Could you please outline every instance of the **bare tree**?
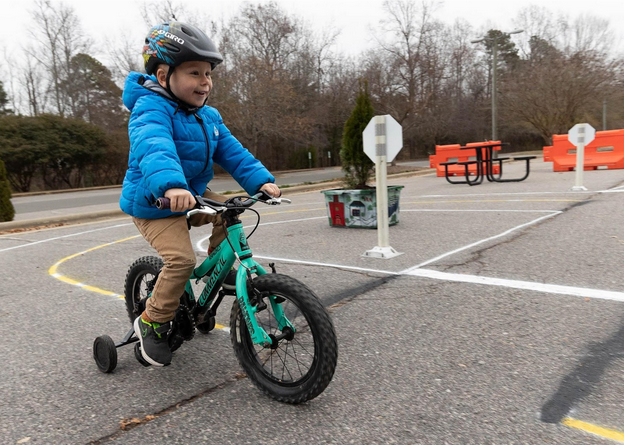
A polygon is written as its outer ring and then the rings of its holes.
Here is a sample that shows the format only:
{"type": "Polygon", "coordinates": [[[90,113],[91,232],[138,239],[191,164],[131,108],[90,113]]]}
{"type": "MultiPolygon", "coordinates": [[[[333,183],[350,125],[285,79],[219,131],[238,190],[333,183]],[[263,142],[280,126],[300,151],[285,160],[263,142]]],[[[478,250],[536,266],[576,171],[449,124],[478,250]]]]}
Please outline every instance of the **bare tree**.
{"type": "Polygon", "coordinates": [[[146,26],[146,30],[157,24],[175,20],[191,24],[202,29],[206,29],[206,24],[210,22],[202,12],[187,8],[183,3],[172,0],[151,0],[140,3],[140,13],[146,26]]]}
{"type": "Polygon", "coordinates": [[[227,61],[215,71],[215,94],[211,101],[222,111],[233,131],[252,152],[270,166],[282,163],[294,147],[305,144],[310,133],[310,123],[306,117],[305,99],[302,95],[306,88],[312,91],[317,75],[313,56],[305,50],[306,33],[299,21],[281,11],[275,2],[264,5],[245,5],[226,27],[221,40],[221,49],[227,61]]]}
{"type": "Polygon", "coordinates": [[[392,114],[402,126],[407,147],[411,156],[417,156],[416,138],[428,139],[432,142],[437,132],[435,116],[439,113],[438,102],[446,72],[448,60],[445,56],[446,46],[445,36],[447,29],[432,16],[438,3],[427,0],[419,2],[415,0],[385,0],[383,6],[387,17],[382,22],[380,35],[384,38],[376,38],[381,51],[368,53],[367,70],[371,92],[376,108],[380,111],[392,114]]]}
{"type": "Polygon", "coordinates": [[[550,45],[557,46],[557,32],[558,22],[564,20],[562,16],[558,17],[545,7],[536,5],[532,5],[521,9],[516,17],[513,21],[515,27],[524,31],[523,33],[516,35],[516,39],[517,45],[523,58],[529,58],[531,53],[530,44],[531,38],[535,37],[550,45]]]}
{"type": "Polygon", "coordinates": [[[19,114],[22,110],[22,101],[23,99],[21,90],[17,86],[19,76],[16,74],[22,67],[18,67],[14,62],[17,58],[14,51],[9,53],[6,47],[3,50],[3,57],[4,63],[1,68],[8,74],[5,81],[5,88],[7,92],[11,107],[16,114],[19,114]]]}
{"type": "Polygon", "coordinates": [[[35,8],[31,13],[35,26],[29,29],[35,41],[35,45],[27,49],[27,54],[44,67],[48,75],[48,92],[52,94],[55,111],[60,115],[72,114],[72,103],[63,87],[64,81],[68,78],[71,58],[79,52],[87,52],[91,43],[82,31],[77,17],[72,7],[63,4],[55,5],[49,0],[35,0],[35,8]]]}
{"type": "Polygon", "coordinates": [[[550,143],[553,134],[565,133],[580,120],[599,120],[590,112],[601,108],[603,98],[615,96],[618,89],[618,79],[624,62],[610,55],[613,37],[607,21],[590,16],[584,16],[571,21],[561,17],[554,21],[546,9],[529,9],[521,12],[518,23],[529,26],[530,35],[524,46],[526,55],[513,75],[503,80],[501,102],[509,117],[519,123],[527,123],[536,129],[546,143],[550,143]],[[556,33],[550,33],[554,22],[556,33]]]}
{"type": "Polygon", "coordinates": [[[581,120],[591,120],[593,116],[587,115],[588,111],[597,108],[603,97],[607,97],[615,91],[615,75],[622,66],[621,61],[610,61],[590,52],[578,52],[569,56],[543,43],[539,45],[536,41],[533,46],[541,51],[548,51],[548,57],[540,57],[536,55],[522,64],[512,78],[508,78],[503,84],[501,92],[501,103],[513,119],[531,124],[539,133],[546,143],[550,143],[553,134],[564,134],[576,123],[581,120]]]}
{"type": "Polygon", "coordinates": [[[142,72],[143,68],[141,53],[142,48],[141,41],[135,41],[129,37],[128,31],[121,31],[116,36],[113,41],[109,51],[108,56],[112,64],[110,68],[113,78],[118,85],[122,85],[125,79],[131,71],[142,72]]]}
{"type": "Polygon", "coordinates": [[[28,107],[30,115],[37,116],[42,113],[45,112],[47,103],[47,96],[45,92],[46,87],[44,83],[44,68],[31,58],[27,58],[26,64],[22,69],[21,84],[26,93],[28,107]]]}

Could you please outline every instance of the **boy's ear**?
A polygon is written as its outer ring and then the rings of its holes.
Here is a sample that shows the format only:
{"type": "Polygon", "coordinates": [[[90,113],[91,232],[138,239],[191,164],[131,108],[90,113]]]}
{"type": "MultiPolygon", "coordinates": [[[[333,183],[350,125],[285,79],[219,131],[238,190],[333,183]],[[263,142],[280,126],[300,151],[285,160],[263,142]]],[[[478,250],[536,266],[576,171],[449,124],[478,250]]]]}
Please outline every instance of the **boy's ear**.
{"type": "Polygon", "coordinates": [[[157,67],[156,72],[156,76],[157,80],[162,87],[166,89],[166,80],[169,66],[162,64],[161,64],[157,67]]]}

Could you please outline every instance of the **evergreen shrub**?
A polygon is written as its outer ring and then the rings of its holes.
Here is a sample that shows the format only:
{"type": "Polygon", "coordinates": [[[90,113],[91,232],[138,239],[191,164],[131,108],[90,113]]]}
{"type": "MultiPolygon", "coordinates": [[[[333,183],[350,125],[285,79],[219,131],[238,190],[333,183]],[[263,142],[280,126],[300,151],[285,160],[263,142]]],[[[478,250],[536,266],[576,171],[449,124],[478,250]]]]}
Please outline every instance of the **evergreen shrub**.
{"type": "Polygon", "coordinates": [[[4,162],[0,158],[0,222],[12,221],[14,217],[15,213],[14,207],[11,202],[11,191],[8,179],[7,178],[4,162]]]}

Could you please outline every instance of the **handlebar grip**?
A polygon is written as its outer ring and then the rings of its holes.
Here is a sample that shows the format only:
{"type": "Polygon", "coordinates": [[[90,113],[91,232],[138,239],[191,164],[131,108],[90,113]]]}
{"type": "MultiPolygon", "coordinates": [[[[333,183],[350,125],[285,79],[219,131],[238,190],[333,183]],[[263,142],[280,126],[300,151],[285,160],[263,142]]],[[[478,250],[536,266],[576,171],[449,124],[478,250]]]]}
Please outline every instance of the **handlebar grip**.
{"type": "Polygon", "coordinates": [[[156,207],[160,210],[170,209],[170,199],[165,197],[161,197],[156,200],[156,207]]]}

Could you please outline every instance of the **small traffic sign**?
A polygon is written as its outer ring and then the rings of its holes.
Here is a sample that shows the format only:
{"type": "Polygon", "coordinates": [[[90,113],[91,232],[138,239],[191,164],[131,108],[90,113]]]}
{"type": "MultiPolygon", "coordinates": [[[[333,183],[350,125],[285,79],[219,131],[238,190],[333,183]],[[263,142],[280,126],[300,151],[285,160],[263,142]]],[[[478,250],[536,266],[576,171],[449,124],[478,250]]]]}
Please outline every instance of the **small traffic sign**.
{"type": "Polygon", "coordinates": [[[375,163],[377,208],[378,238],[378,246],[365,252],[364,256],[389,259],[401,254],[392,248],[389,243],[388,201],[387,184],[387,163],[393,160],[403,146],[402,127],[389,115],[374,116],[362,133],[365,154],[375,163]]]}
{"type": "Polygon", "coordinates": [[[584,154],[584,150],[585,146],[592,142],[595,137],[595,129],[590,125],[586,123],[580,123],[571,128],[568,133],[568,140],[577,147],[576,154],[576,175],[575,184],[572,188],[573,191],[585,191],[588,189],[583,186],[584,154]]]}
{"type": "Polygon", "coordinates": [[[590,124],[584,123],[580,123],[571,128],[568,133],[568,139],[573,145],[577,146],[581,145],[585,146],[594,140],[595,136],[595,130],[590,124]]]}
{"type": "Polygon", "coordinates": [[[373,117],[363,132],[363,139],[364,151],[371,160],[375,162],[377,156],[386,156],[387,162],[392,162],[403,146],[402,128],[400,124],[390,115],[379,116],[373,117]],[[381,121],[385,120],[385,125],[381,121]]]}

